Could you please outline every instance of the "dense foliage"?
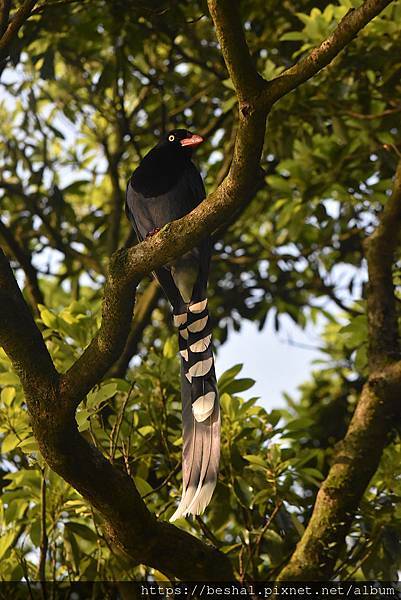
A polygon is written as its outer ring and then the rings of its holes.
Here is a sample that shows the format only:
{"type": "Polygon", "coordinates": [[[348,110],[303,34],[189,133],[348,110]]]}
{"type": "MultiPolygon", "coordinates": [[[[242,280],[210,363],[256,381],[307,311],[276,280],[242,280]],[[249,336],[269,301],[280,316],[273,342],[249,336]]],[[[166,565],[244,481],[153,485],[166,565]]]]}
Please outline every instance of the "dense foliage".
{"type": "MultiPolygon", "coordinates": [[[[367,332],[365,306],[363,241],[372,230],[387,199],[400,152],[401,5],[394,3],[377,18],[321,74],[280,101],[272,110],[263,158],[264,182],[251,205],[216,235],[210,302],[218,343],[224,343],[232,328],[239,329],[246,318],[264,327],[268,313],[274,313],[276,330],[285,314],[301,326],[324,319],[328,322],[321,345],[328,359],[315,367],[297,400],[288,398],[288,411],[266,411],[256,397],[245,401],[242,396],[253,384],[238,364],[224,374],[219,383],[223,416],[222,469],[214,499],[204,517],[178,523],[231,556],[239,578],[274,579],[288,559],[307,524],[320,481],[327,473],[335,444],[343,437],[366,375],[367,332]]],[[[86,347],[98,326],[101,296],[108,259],[118,247],[136,242],[123,211],[125,182],[141,157],[171,125],[192,128],[208,139],[197,155],[210,191],[224,178],[230,163],[237,115],[236,102],[203,1],[151,2],[90,0],[39,5],[13,45],[0,85],[0,241],[12,262],[59,372],[64,372],[86,347]]],[[[138,579],[151,575],[147,567],[135,566],[115,551],[102,531],[101,520],[73,488],[46,467],[33,437],[19,380],[4,353],[0,354],[1,521],[0,526],[0,579],[36,578],[41,567],[49,579],[138,579]]],[[[97,384],[76,413],[80,432],[132,478],[152,511],[166,519],[172,514],[180,493],[181,428],[177,350],[168,307],[157,288],[146,280],[138,304],[141,329],[130,348],[130,369],[120,368],[97,384]]],[[[359,509],[335,571],[339,578],[395,579],[401,560],[400,466],[401,446],[394,430],[380,465],[359,509]]],[[[266,79],[276,75],[332,31],[337,21],[357,2],[283,2],[243,2],[243,20],[252,55],[266,79]]]]}

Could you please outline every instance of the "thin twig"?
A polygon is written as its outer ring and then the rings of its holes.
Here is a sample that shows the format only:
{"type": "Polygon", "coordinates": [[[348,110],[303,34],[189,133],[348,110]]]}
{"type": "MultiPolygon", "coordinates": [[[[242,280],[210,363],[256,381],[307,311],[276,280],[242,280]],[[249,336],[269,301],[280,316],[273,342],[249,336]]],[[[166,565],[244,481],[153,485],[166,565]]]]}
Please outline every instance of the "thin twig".
{"type": "Polygon", "coordinates": [[[40,557],[38,569],[38,573],[42,591],[43,600],[47,600],[46,577],[46,566],[48,547],[48,538],[46,526],[46,514],[47,510],[46,505],[46,494],[47,490],[46,483],[46,469],[45,467],[41,469],[41,528],[40,551],[40,557]]]}
{"type": "Polygon", "coordinates": [[[142,496],[142,500],[144,500],[149,496],[161,490],[172,478],[175,474],[177,474],[180,468],[180,463],[178,463],[165,479],[164,479],[162,483],[151,491],[142,496]]]}
{"type": "Polygon", "coordinates": [[[41,14],[48,9],[62,7],[69,4],[78,3],[82,5],[90,0],[60,0],[53,2],[47,2],[43,3],[35,8],[31,11],[31,15],[41,14]]]}
{"type": "Polygon", "coordinates": [[[399,106],[394,108],[386,110],[380,113],[376,114],[363,114],[348,110],[343,110],[342,113],[343,114],[359,120],[369,120],[367,121],[378,119],[395,114],[401,112],[401,106],[399,106]]]}
{"type": "Polygon", "coordinates": [[[207,526],[201,517],[201,516],[197,515],[195,518],[199,525],[202,531],[205,536],[212,544],[216,549],[218,549],[224,545],[224,543],[217,539],[213,533],[207,526]]]}
{"type": "Polygon", "coordinates": [[[268,519],[260,532],[255,544],[256,554],[259,555],[260,551],[261,544],[263,540],[264,535],[279,511],[283,503],[283,501],[281,500],[277,502],[275,507],[270,516],[268,519]]]}
{"type": "Polygon", "coordinates": [[[112,429],[111,434],[110,462],[114,461],[115,454],[117,447],[118,439],[122,422],[127,404],[131,396],[133,389],[135,385],[135,381],[133,381],[128,392],[126,397],[124,400],[115,423],[112,429]]]}

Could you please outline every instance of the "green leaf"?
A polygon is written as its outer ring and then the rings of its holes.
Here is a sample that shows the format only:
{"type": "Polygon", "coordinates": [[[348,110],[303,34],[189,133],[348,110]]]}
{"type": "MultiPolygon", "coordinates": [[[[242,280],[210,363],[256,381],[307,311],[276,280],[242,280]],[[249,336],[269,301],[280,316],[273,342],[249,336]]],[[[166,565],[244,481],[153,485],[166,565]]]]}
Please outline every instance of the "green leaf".
{"type": "Polygon", "coordinates": [[[234,107],[237,105],[238,101],[235,95],[231,95],[227,100],[222,103],[222,109],[223,113],[227,113],[228,112],[234,107]]]}
{"type": "Polygon", "coordinates": [[[355,354],[355,368],[358,372],[363,373],[367,369],[368,363],[368,345],[364,342],[357,350],[355,354]]]}
{"type": "Polygon", "coordinates": [[[278,444],[271,444],[268,451],[269,453],[269,459],[273,466],[277,466],[281,461],[281,452],[280,448],[278,444]]]}
{"type": "Polygon", "coordinates": [[[286,424],[285,428],[290,431],[294,431],[306,429],[310,427],[313,423],[312,419],[307,417],[303,417],[301,418],[297,418],[290,421],[286,424]]]}
{"type": "Polygon", "coordinates": [[[55,315],[48,309],[44,306],[39,304],[38,307],[40,311],[40,316],[42,321],[45,325],[51,329],[56,329],[58,325],[58,317],[55,315]]]}
{"type": "Polygon", "coordinates": [[[11,372],[3,372],[5,373],[0,373],[0,385],[9,386],[18,386],[20,382],[18,377],[15,373],[11,372]]]}
{"type": "Polygon", "coordinates": [[[231,90],[235,90],[234,84],[230,78],[229,78],[222,81],[223,85],[231,90]]]}
{"type": "Polygon", "coordinates": [[[89,393],[87,397],[87,408],[91,408],[104,402],[115,395],[117,391],[117,383],[109,383],[101,384],[101,386],[94,390],[89,393]]]}
{"type": "Polygon", "coordinates": [[[163,356],[166,358],[172,358],[176,355],[177,351],[177,342],[175,334],[174,336],[171,336],[165,341],[163,349],[163,356]]]}
{"type": "Polygon", "coordinates": [[[303,41],[305,40],[305,36],[302,32],[298,31],[292,31],[290,32],[285,33],[280,37],[280,41],[303,41]]]}
{"type": "Polygon", "coordinates": [[[90,528],[86,525],[78,522],[70,520],[68,523],[68,527],[75,535],[84,539],[91,542],[96,543],[98,539],[97,534],[90,528]]]}
{"type": "Polygon", "coordinates": [[[0,540],[0,560],[5,558],[15,537],[15,532],[11,531],[6,531],[8,532],[2,533],[0,540]]]}
{"type": "Polygon", "coordinates": [[[306,467],[302,469],[302,473],[305,473],[313,477],[318,480],[323,480],[323,476],[321,472],[318,470],[314,468],[308,467],[306,467]]]}
{"type": "Polygon", "coordinates": [[[249,462],[254,465],[256,465],[265,469],[268,469],[268,465],[266,461],[261,457],[256,455],[244,455],[243,458],[244,458],[249,462]]]}
{"type": "Polygon", "coordinates": [[[29,454],[34,452],[38,452],[39,450],[38,442],[36,440],[33,436],[26,437],[18,446],[25,454],[29,454]]]}
{"type": "MultiPolygon", "coordinates": [[[[225,392],[231,393],[228,390],[229,386],[233,385],[233,389],[235,389],[235,378],[243,368],[243,364],[237,364],[222,374],[218,381],[218,388],[221,395],[225,392]]],[[[238,380],[244,382],[243,384],[238,384],[238,391],[244,391],[240,389],[241,385],[245,385],[244,389],[248,389],[250,387],[254,384],[254,380],[248,379],[238,380]]]]}
{"type": "Polygon", "coordinates": [[[14,400],[16,393],[16,391],[14,387],[5,387],[1,392],[1,402],[6,406],[11,406],[13,400],[14,400]]]}
{"type": "Polygon", "coordinates": [[[225,384],[220,387],[220,393],[227,393],[232,395],[241,392],[245,391],[251,388],[255,384],[255,380],[248,378],[244,378],[242,379],[237,379],[230,382],[229,381],[225,384]]]}
{"type": "Polygon", "coordinates": [[[277,409],[274,409],[269,413],[268,418],[270,425],[274,428],[278,423],[282,417],[281,411],[277,409]]]}
{"type": "MultiPolygon", "coordinates": [[[[277,175],[271,175],[267,177],[267,181],[268,185],[272,187],[275,190],[286,193],[286,194],[290,193],[291,189],[291,184],[289,180],[277,175]]],[[[290,213],[293,211],[294,207],[289,203],[283,210],[290,213]]]]}
{"type": "Polygon", "coordinates": [[[67,558],[69,554],[71,559],[77,571],[79,570],[81,559],[81,554],[79,546],[75,537],[70,527],[70,523],[66,523],[64,530],[65,531],[64,542],[67,552],[67,558]]]}
{"type": "Polygon", "coordinates": [[[6,453],[9,452],[17,447],[20,441],[18,437],[13,433],[9,433],[4,439],[2,443],[2,453],[6,453]]]}
{"type": "Polygon", "coordinates": [[[240,363],[242,364],[237,364],[232,367],[224,372],[220,377],[218,381],[218,384],[219,390],[226,382],[231,381],[237,376],[242,369],[244,364],[240,363]]]}
{"type": "Polygon", "coordinates": [[[149,493],[153,491],[153,489],[147,481],[142,478],[138,476],[134,476],[134,482],[141,496],[144,496],[149,493]]]}
{"type": "Polygon", "coordinates": [[[249,507],[251,503],[252,495],[249,485],[241,478],[236,477],[234,481],[233,487],[235,495],[239,501],[245,508],[249,507]]]}
{"type": "Polygon", "coordinates": [[[266,489],[260,491],[253,497],[252,502],[252,506],[256,506],[260,504],[264,504],[268,502],[271,498],[272,494],[271,490],[266,489]]]}
{"type": "Polygon", "coordinates": [[[40,547],[41,535],[41,523],[39,519],[37,519],[31,523],[29,533],[32,542],[36,547],[40,547]]]}
{"type": "Polygon", "coordinates": [[[153,434],[155,431],[154,427],[149,425],[148,425],[138,428],[138,433],[143,436],[145,436],[149,434],[153,434]]]}
{"type": "Polygon", "coordinates": [[[352,319],[351,323],[344,327],[340,329],[340,333],[343,337],[346,347],[353,349],[366,342],[367,338],[367,319],[366,315],[360,315],[352,319]]]}
{"type": "Polygon", "coordinates": [[[86,409],[81,409],[77,411],[76,416],[76,421],[78,425],[78,430],[81,432],[85,431],[89,428],[90,424],[89,423],[89,419],[91,415],[91,412],[86,409]]]}
{"type": "Polygon", "coordinates": [[[220,402],[223,412],[231,419],[235,420],[238,417],[237,412],[239,407],[239,403],[237,398],[226,393],[223,393],[220,397],[220,402]]]}

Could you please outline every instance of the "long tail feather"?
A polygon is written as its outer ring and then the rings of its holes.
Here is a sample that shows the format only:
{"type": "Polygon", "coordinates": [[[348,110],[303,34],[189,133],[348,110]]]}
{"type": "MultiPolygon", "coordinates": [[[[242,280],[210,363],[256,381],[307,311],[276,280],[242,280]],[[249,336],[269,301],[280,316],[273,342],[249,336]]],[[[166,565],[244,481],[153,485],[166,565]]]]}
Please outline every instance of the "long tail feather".
{"type": "Polygon", "coordinates": [[[189,307],[186,320],[180,319],[180,325],[181,383],[183,429],[183,457],[182,461],[183,479],[183,488],[182,497],[178,507],[169,521],[173,521],[188,514],[198,515],[202,513],[210,501],[217,482],[220,452],[220,411],[211,341],[211,336],[205,299],[189,307]],[[185,336],[181,335],[185,328],[185,336]]]}

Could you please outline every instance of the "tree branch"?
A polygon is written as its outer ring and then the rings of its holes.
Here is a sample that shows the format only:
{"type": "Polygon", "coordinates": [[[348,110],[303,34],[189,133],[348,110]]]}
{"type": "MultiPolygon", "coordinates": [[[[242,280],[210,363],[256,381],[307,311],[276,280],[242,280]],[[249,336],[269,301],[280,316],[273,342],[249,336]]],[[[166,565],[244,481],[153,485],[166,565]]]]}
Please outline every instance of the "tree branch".
{"type": "Polygon", "coordinates": [[[37,0],[26,0],[16,13],[4,33],[0,39],[0,58],[4,58],[5,53],[6,53],[9,46],[16,36],[17,36],[18,32],[27,19],[30,17],[32,10],[37,2],[37,0]]]}
{"type": "Polygon", "coordinates": [[[0,39],[1,39],[8,26],[10,9],[11,9],[11,0],[0,0],[0,39]]]}
{"type": "Polygon", "coordinates": [[[373,234],[365,241],[365,249],[369,276],[368,301],[369,365],[372,372],[399,358],[399,345],[396,307],[392,274],[392,268],[395,250],[399,242],[399,236],[401,228],[401,160],[400,158],[396,171],[392,194],[387,202],[381,215],[380,222],[373,234]]]}
{"type": "Polygon", "coordinates": [[[280,580],[326,580],[330,578],[357,508],[368,485],[378,466],[391,429],[399,411],[399,391],[401,384],[401,362],[397,360],[399,356],[399,347],[392,270],[395,250],[398,244],[401,227],[401,160],[398,165],[391,198],[387,202],[376,230],[365,242],[369,276],[367,308],[370,340],[369,351],[369,379],[362,389],[361,396],[344,440],[340,443],[328,476],[320,488],[312,515],[304,534],[288,564],[280,574],[280,580]]]}
{"type": "Polygon", "coordinates": [[[12,362],[26,393],[33,398],[32,408],[35,413],[45,405],[48,398],[54,393],[58,386],[58,375],[42,337],[22,296],[4,252],[0,248],[0,342],[12,362]],[[39,401],[42,396],[44,398],[43,402],[39,401]]]}
{"type": "Polygon", "coordinates": [[[240,104],[245,103],[250,99],[258,95],[262,90],[264,86],[264,81],[257,71],[252,59],[247,45],[239,16],[238,3],[227,0],[208,0],[208,4],[209,10],[214,22],[216,33],[229,75],[234,85],[240,104]]]}
{"type": "Polygon", "coordinates": [[[289,92],[293,90],[316,74],[333,60],[371,20],[390,4],[393,0],[366,0],[361,6],[348,12],[339,23],[335,30],[318,47],[313,49],[310,53],[296,64],[285,71],[279,76],[268,83],[264,93],[265,102],[272,104],[289,92]]]}
{"type": "Polygon", "coordinates": [[[161,289],[156,280],[152,280],[147,287],[139,299],[135,309],[133,322],[123,352],[108,373],[108,377],[124,377],[128,369],[129,363],[138,350],[138,346],[144,330],[149,323],[153,311],[156,306],[161,295],[161,289]]]}
{"type": "Polygon", "coordinates": [[[21,246],[10,230],[0,219],[0,235],[5,241],[9,249],[25,274],[27,285],[27,289],[33,310],[38,314],[37,304],[44,304],[44,298],[39,286],[36,269],[33,266],[30,257],[21,246]]]}

